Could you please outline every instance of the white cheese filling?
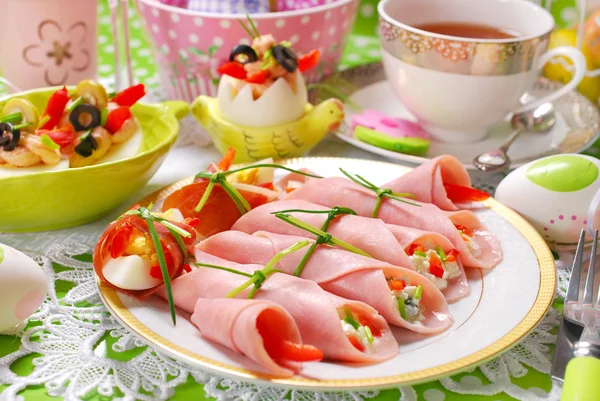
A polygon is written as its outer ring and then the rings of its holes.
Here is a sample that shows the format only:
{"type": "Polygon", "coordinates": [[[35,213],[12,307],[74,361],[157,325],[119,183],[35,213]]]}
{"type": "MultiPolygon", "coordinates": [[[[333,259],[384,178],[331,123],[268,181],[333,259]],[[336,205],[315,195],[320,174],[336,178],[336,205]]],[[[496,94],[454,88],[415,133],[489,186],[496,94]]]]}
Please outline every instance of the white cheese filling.
{"type": "Polygon", "coordinates": [[[347,323],[344,319],[341,319],[341,324],[345,334],[353,337],[357,339],[364,348],[366,353],[374,353],[376,349],[379,340],[377,337],[373,337],[373,341],[369,342],[364,326],[360,326],[358,330],[354,328],[351,324],[347,323]]]}
{"type": "Polygon", "coordinates": [[[424,276],[434,283],[439,290],[447,288],[448,284],[448,280],[450,280],[460,276],[460,271],[457,262],[442,261],[442,266],[444,273],[441,278],[429,273],[430,263],[429,261],[432,254],[438,254],[435,250],[430,249],[425,252],[426,256],[415,254],[413,254],[410,258],[417,272],[424,276]]]}
{"type": "Polygon", "coordinates": [[[393,297],[396,304],[399,305],[398,301],[401,297],[404,301],[404,305],[405,315],[403,318],[408,321],[419,321],[424,319],[421,309],[420,302],[422,298],[416,299],[417,286],[407,285],[404,289],[400,290],[391,290],[391,294],[393,297]]]}

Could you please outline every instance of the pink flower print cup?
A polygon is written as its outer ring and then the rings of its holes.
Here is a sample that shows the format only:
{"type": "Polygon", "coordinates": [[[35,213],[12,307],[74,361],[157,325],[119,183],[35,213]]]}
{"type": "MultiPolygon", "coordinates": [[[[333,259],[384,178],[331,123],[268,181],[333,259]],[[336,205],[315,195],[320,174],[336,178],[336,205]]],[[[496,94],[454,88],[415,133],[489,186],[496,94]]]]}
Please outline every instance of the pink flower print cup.
{"type": "Polygon", "coordinates": [[[411,121],[395,117],[392,117],[382,112],[374,110],[365,110],[359,114],[354,115],[351,120],[351,127],[353,131],[356,126],[363,126],[393,137],[412,137],[426,139],[431,139],[431,134],[423,129],[420,125],[411,121]]]}
{"type": "Polygon", "coordinates": [[[305,9],[317,6],[329,4],[333,3],[338,0],[277,0],[276,7],[277,11],[287,11],[294,10],[305,9]]]}
{"type": "Polygon", "coordinates": [[[6,17],[0,27],[0,37],[6,38],[0,42],[0,69],[4,77],[20,89],[25,90],[43,87],[75,84],[84,79],[96,78],[97,40],[97,11],[98,0],[2,0],[0,4],[0,14],[6,17]]]}

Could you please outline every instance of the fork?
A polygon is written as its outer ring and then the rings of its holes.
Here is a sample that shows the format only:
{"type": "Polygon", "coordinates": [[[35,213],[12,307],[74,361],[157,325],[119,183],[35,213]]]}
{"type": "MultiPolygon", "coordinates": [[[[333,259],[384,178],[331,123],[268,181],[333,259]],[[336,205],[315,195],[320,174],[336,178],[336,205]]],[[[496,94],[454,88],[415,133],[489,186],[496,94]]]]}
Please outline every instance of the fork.
{"type": "MultiPolygon", "coordinates": [[[[600,375],[600,296],[596,300],[595,291],[594,285],[596,258],[598,243],[598,230],[594,231],[591,255],[582,297],[580,293],[580,288],[586,232],[582,230],[574,259],[572,272],[565,299],[563,315],[560,331],[565,332],[567,337],[580,339],[573,345],[573,358],[569,361],[564,374],[564,383],[561,401],[600,400],[600,383],[598,379],[600,375]],[[584,329],[580,337],[575,332],[584,329]]],[[[559,333],[559,341],[556,359],[564,359],[562,366],[570,356],[565,359],[564,351],[560,354],[561,349],[560,338],[562,333],[559,333]]],[[[561,363],[553,364],[552,376],[560,376],[559,372],[561,363]]]]}

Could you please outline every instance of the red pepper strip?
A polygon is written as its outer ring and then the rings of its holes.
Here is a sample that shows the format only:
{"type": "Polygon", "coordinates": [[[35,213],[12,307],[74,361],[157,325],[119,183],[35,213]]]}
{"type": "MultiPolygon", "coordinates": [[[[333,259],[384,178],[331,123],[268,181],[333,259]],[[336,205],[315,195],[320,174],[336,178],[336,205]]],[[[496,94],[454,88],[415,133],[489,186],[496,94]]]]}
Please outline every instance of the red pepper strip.
{"type": "Polygon", "coordinates": [[[200,223],[200,219],[198,218],[188,218],[183,221],[183,222],[193,228],[197,228],[200,223]]]}
{"type": "Polygon", "coordinates": [[[232,62],[228,62],[220,66],[217,70],[217,72],[224,75],[228,75],[235,78],[240,79],[246,79],[247,73],[243,65],[238,62],[234,61],[232,62]]]}
{"type": "MultiPolygon", "coordinates": [[[[159,264],[151,266],[150,271],[149,273],[151,277],[159,280],[163,280],[162,271],[159,264]]],[[[169,251],[164,244],[162,246],[166,264],[168,270],[170,271],[174,263],[173,258],[169,251]]]]}
{"type": "Polygon", "coordinates": [[[443,278],[444,270],[442,266],[442,263],[438,256],[434,254],[432,254],[429,261],[430,265],[429,269],[429,273],[439,278],[443,278]]]}
{"type": "Polygon", "coordinates": [[[132,226],[128,224],[124,224],[119,228],[117,233],[113,238],[109,248],[110,252],[111,258],[115,259],[123,255],[128,246],[131,235],[133,230],[132,226]]]}
{"type": "Polygon", "coordinates": [[[457,230],[464,232],[462,233],[468,236],[472,236],[472,232],[466,227],[462,225],[456,225],[454,226],[458,229],[457,230]]]}
{"type": "Polygon", "coordinates": [[[349,334],[345,335],[352,345],[360,351],[362,352],[366,349],[364,347],[357,338],[349,334]]]}
{"type": "Polygon", "coordinates": [[[75,133],[71,124],[66,126],[52,130],[38,130],[37,135],[41,136],[45,134],[57,144],[62,148],[60,149],[67,147],[72,144],[75,139],[75,133]]]}
{"type": "Polygon", "coordinates": [[[266,81],[270,76],[270,72],[267,70],[259,70],[259,71],[253,74],[252,74],[245,79],[246,82],[251,83],[258,84],[262,84],[266,82],[266,81]]]}
{"type": "Polygon", "coordinates": [[[141,99],[146,93],[144,84],[139,84],[130,87],[116,94],[112,101],[113,101],[121,106],[131,107],[141,99]]]}
{"type": "Polygon", "coordinates": [[[48,116],[49,120],[39,129],[50,130],[56,127],[59,123],[62,117],[64,110],[66,106],[70,100],[70,96],[66,87],[62,87],[64,88],[58,90],[51,95],[43,115],[44,117],[48,116]]]}
{"type": "Polygon", "coordinates": [[[261,313],[257,320],[256,326],[259,333],[263,339],[263,343],[268,354],[275,360],[283,360],[299,362],[319,361],[323,359],[323,354],[321,350],[311,345],[294,343],[294,342],[282,339],[279,333],[270,326],[265,323],[267,315],[261,313]]]}
{"type": "Polygon", "coordinates": [[[489,194],[483,191],[473,188],[461,186],[450,184],[444,184],[445,190],[446,188],[447,196],[451,201],[456,203],[472,201],[483,201],[491,197],[489,194]]]}
{"type": "Polygon", "coordinates": [[[188,273],[192,271],[192,269],[190,265],[188,264],[184,264],[183,267],[183,271],[187,272],[188,273]]]}
{"type": "Polygon", "coordinates": [[[406,282],[405,284],[404,280],[389,280],[388,283],[389,288],[392,290],[396,290],[400,291],[404,289],[406,286],[406,282]]]}
{"type": "Polygon", "coordinates": [[[318,64],[320,57],[320,50],[314,50],[306,54],[305,54],[298,59],[298,69],[302,72],[314,67],[318,64]]]}
{"type": "Polygon", "coordinates": [[[453,249],[446,253],[446,261],[448,262],[452,262],[456,261],[457,258],[459,253],[456,249],[453,249]]]}
{"type": "Polygon", "coordinates": [[[359,324],[363,326],[367,326],[370,328],[371,332],[374,337],[379,337],[381,336],[381,332],[377,327],[373,326],[367,317],[363,315],[356,315],[357,320],[359,324]]]}
{"type": "Polygon", "coordinates": [[[414,244],[409,245],[405,250],[406,254],[410,256],[414,255],[415,251],[425,252],[425,250],[423,246],[416,244],[412,243],[414,244]]]}
{"type": "Polygon", "coordinates": [[[221,160],[217,165],[219,171],[228,171],[231,167],[235,158],[236,152],[234,148],[229,148],[222,159],[221,160]]]}
{"type": "Polygon", "coordinates": [[[258,185],[260,187],[265,188],[271,190],[275,190],[274,184],[271,182],[267,182],[269,183],[266,183],[258,185]]]}
{"type": "Polygon", "coordinates": [[[119,131],[124,123],[132,117],[132,114],[129,108],[130,107],[122,106],[115,109],[108,114],[106,123],[105,127],[110,133],[114,134],[119,131]]]}

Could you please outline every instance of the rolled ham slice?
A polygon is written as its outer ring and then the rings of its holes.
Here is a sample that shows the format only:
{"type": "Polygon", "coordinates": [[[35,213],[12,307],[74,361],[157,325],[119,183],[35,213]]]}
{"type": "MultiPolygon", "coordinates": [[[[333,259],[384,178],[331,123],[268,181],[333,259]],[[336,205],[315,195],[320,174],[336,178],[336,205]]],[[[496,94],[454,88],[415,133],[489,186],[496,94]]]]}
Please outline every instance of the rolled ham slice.
{"type": "MultiPolygon", "coordinates": [[[[343,250],[320,244],[309,259],[302,273],[301,277],[318,283],[324,290],[345,298],[361,301],[374,308],[391,324],[424,334],[432,334],[442,332],[451,326],[452,320],[447,303],[442,294],[433,283],[420,274],[408,269],[391,265],[374,259],[343,250]],[[392,294],[388,284],[387,277],[400,279],[408,277],[411,286],[421,285],[423,289],[423,296],[420,302],[424,309],[423,313],[424,319],[420,321],[411,321],[403,319],[399,311],[397,301],[392,294]]],[[[199,243],[196,249],[221,257],[225,257],[240,263],[248,263],[265,264],[279,252],[306,238],[301,237],[261,232],[250,235],[235,230],[218,234],[199,243]]],[[[278,268],[287,274],[292,274],[309,248],[304,248],[285,257],[278,263],[278,268]]]]}
{"type": "Polygon", "coordinates": [[[410,193],[416,196],[416,200],[421,202],[434,204],[443,210],[458,210],[459,208],[448,196],[447,192],[444,185],[448,184],[471,188],[471,180],[469,175],[463,164],[459,160],[453,156],[447,155],[443,155],[430,160],[409,172],[382,186],[382,188],[389,188],[398,193],[410,193]]]}
{"type": "MultiPolygon", "coordinates": [[[[324,291],[316,283],[292,276],[276,273],[269,277],[255,295],[255,299],[271,301],[281,306],[294,318],[304,343],[313,345],[321,350],[327,359],[351,362],[375,363],[390,359],[398,353],[398,345],[387,323],[372,307],[360,302],[348,300],[324,291]],[[373,344],[373,349],[368,352],[360,352],[347,338],[340,319],[340,313],[346,309],[363,317],[379,335],[373,344]]],[[[190,313],[194,312],[197,300],[201,298],[224,298],[228,292],[243,284],[248,279],[243,276],[216,269],[201,267],[179,277],[172,282],[172,289],[175,305],[179,308],[190,313]]],[[[221,266],[249,273],[262,269],[262,265],[242,265],[219,258],[196,249],[195,255],[197,262],[221,266]]],[[[247,297],[250,289],[239,294],[238,299],[247,297]]],[[[164,288],[156,294],[165,298],[164,288]]]]}
{"type": "MultiPolygon", "coordinates": [[[[495,236],[481,223],[475,214],[469,211],[450,212],[442,211],[436,205],[409,200],[417,206],[384,197],[377,217],[387,223],[410,227],[438,233],[447,238],[459,252],[460,258],[464,266],[487,269],[495,267],[502,259],[502,253],[499,242],[495,236]],[[468,237],[463,237],[455,225],[462,225],[468,230],[468,237]]],[[[377,198],[375,193],[345,178],[337,177],[331,177],[317,180],[312,180],[285,196],[282,200],[304,200],[331,208],[335,206],[348,207],[356,211],[358,215],[370,217],[374,209],[377,198]]]]}
{"type": "MultiPolygon", "coordinates": [[[[148,225],[145,220],[138,216],[133,215],[128,216],[126,215],[110,224],[100,238],[94,251],[93,258],[93,263],[95,272],[103,283],[116,290],[139,299],[145,298],[153,294],[162,284],[157,285],[156,287],[143,290],[125,290],[114,285],[109,282],[104,275],[103,270],[104,266],[112,259],[113,248],[120,232],[124,230],[131,229],[138,230],[149,237],[148,225]]],[[[158,233],[159,238],[166,256],[169,255],[172,262],[167,264],[170,278],[172,279],[180,274],[183,268],[185,262],[183,253],[174,236],[170,233],[166,227],[158,223],[153,223],[158,233]]],[[[196,242],[196,230],[187,224],[171,221],[171,223],[178,226],[191,234],[189,238],[181,237],[189,253],[193,252],[193,247],[196,242]]],[[[148,246],[152,247],[148,252],[154,252],[152,241],[147,241],[148,246]]]]}
{"type": "Polygon", "coordinates": [[[274,360],[267,350],[265,339],[258,329],[259,324],[272,332],[276,332],[281,339],[297,344],[301,344],[301,337],[297,326],[291,315],[280,306],[270,301],[262,300],[224,299],[211,299],[201,298],[197,300],[191,320],[193,324],[197,326],[203,336],[232,350],[242,354],[268,370],[272,374],[284,377],[288,377],[299,371],[301,364],[274,360]]]}
{"type": "MultiPolygon", "coordinates": [[[[438,245],[447,253],[454,249],[452,243],[442,235],[432,232],[427,232],[411,228],[385,224],[382,220],[359,216],[349,215],[342,215],[337,217],[330,223],[327,232],[340,239],[364,251],[376,259],[389,263],[393,265],[415,270],[415,266],[404,250],[411,245],[415,244],[423,246],[427,249],[435,249],[438,245]]],[[[273,233],[301,236],[309,238],[316,238],[313,234],[285,222],[276,217],[273,213],[286,210],[329,210],[329,208],[302,200],[286,200],[263,205],[247,213],[236,222],[232,229],[252,234],[258,231],[267,231],[273,233]]],[[[448,302],[454,302],[467,296],[470,292],[469,287],[462,264],[458,259],[459,276],[448,281],[447,286],[442,291],[448,302]]],[[[289,214],[320,229],[327,218],[327,214],[320,214],[293,212],[289,214]]]]}

